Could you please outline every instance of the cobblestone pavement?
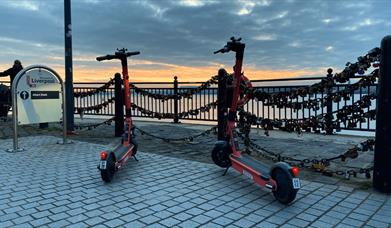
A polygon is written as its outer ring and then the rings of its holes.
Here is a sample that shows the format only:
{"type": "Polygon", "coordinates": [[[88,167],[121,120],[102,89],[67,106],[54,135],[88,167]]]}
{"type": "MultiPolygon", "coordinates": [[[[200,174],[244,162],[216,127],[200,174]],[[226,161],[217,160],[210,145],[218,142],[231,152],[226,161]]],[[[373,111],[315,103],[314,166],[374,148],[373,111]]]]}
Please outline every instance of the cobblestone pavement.
{"type": "MultiPolygon", "coordinates": [[[[287,156],[292,156],[296,158],[306,158],[317,159],[333,157],[342,153],[352,146],[366,139],[365,137],[333,135],[329,136],[312,134],[304,134],[300,137],[293,133],[289,133],[278,131],[271,131],[269,137],[265,136],[263,130],[252,129],[251,137],[259,145],[271,151],[287,156]]],[[[216,135],[209,135],[197,138],[190,142],[185,143],[181,142],[172,142],[168,143],[161,140],[137,133],[137,140],[140,150],[162,155],[178,158],[207,163],[212,163],[210,156],[210,152],[213,147],[216,140],[216,135]]],[[[161,121],[161,122],[142,121],[136,120],[136,125],[146,131],[155,135],[172,138],[195,135],[212,127],[209,125],[199,125],[182,123],[180,124],[174,124],[161,121]]],[[[111,125],[105,125],[89,130],[85,130],[77,131],[77,135],[69,136],[72,139],[105,145],[109,144],[113,145],[119,142],[118,138],[114,137],[114,123],[111,125]]],[[[371,181],[361,176],[347,180],[342,177],[333,178],[327,177],[311,171],[303,171],[302,175],[307,179],[329,184],[335,183],[349,185],[355,187],[368,189],[371,185],[371,181]]],[[[356,159],[349,159],[345,162],[336,161],[332,163],[331,168],[343,170],[354,168],[366,168],[370,166],[373,160],[373,152],[360,153],[360,156],[356,159]]],[[[56,135],[60,137],[62,132],[56,124],[50,124],[50,128],[43,130],[37,128],[37,126],[21,126],[19,131],[21,136],[38,135],[56,135]]],[[[0,138],[10,138],[12,134],[11,120],[5,122],[0,122],[0,138]]],[[[85,119],[81,120],[76,117],[76,125],[87,125],[93,123],[102,122],[102,120],[96,119],[85,119]]],[[[265,162],[270,162],[255,154],[252,155],[265,162]]]]}
{"type": "Polygon", "coordinates": [[[198,226],[209,227],[278,227],[302,227],[306,226],[317,227],[389,227],[391,223],[391,198],[387,195],[358,190],[349,187],[325,184],[303,180],[297,199],[289,206],[280,205],[269,192],[258,187],[231,169],[226,176],[222,176],[223,170],[214,165],[149,153],[139,153],[139,162],[129,161],[126,168],[119,172],[112,183],[108,184],[103,183],[96,168],[100,151],[107,147],[102,145],[76,141],[72,144],[62,145],[56,144],[59,138],[47,136],[24,137],[21,141],[21,147],[28,150],[17,153],[7,153],[3,150],[12,147],[12,139],[0,140],[1,163],[0,168],[0,227],[122,227],[194,227],[198,226]]]}

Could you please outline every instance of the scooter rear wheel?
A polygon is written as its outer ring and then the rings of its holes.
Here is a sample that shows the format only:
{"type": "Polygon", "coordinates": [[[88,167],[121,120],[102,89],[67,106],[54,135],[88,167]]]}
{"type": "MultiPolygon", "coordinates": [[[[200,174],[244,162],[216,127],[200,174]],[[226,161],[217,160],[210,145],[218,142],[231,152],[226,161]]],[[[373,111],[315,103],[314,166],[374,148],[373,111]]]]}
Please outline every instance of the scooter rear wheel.
{"type": "Polygon", "coordinates": [[[217,165],[223,168],[226,168],[231,166],[231,161],[229,155],[231,154],[231,150],[229,146],[226,144],[224,145],[215,145],[214,149],[213,149],[211,154],[213,162],[217,165]]]}
{"type": "Polygon", "coordinates": [[[107,161],[106,165],[106,169],[101,169],[101,177],[103,181],[108,183],[112,181],[115,171],[115,157],[113,153],[110,153],[110,154],[106,161],[107,161]]]}
{"type": "Polygon", "coordinates": [[[277,190],[272,192],[274,196],[280,203],[284,204],[288,204],[292,202],[296,197],[297,192],[298,190],[293,188],[292,179],[291,175],[286,171],[280,168],[278,168],[274,170],[272,174],[272,178],[277,182],[277,190]]]}

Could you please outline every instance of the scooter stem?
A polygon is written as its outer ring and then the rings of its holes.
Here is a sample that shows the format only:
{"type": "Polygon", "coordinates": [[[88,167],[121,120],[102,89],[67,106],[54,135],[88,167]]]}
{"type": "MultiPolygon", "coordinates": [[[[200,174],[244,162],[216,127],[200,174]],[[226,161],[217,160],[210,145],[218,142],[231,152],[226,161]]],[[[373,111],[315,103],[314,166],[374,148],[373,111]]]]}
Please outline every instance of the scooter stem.
{"type": "Polygon", "coordinates": [[[240,85],[242,78],[241,74],[244,50],[244,45],[243,48],[242,48],[236,52],[236,59],[234,69],[233,91],[232,101],[231,104],[228,116],[227,130],[228,136],[230,138],[232,146],[232,151],[234,156],[240,157],[241,155],[240,151],[237,150],[234,136],[232,131],[234,130],[235,124],[235,120],[237,113],[238,97],[239,99],[240,93],[240,85]]]}
{"type": "Polygon", "coordinates": [[[127,63],[127,59],[128,58],[124,57],[122,58],[121,59],[122,69],[124,88],[125,101],[126,113],[126,118],[132,117],[131,116],[131,99],[129,83],[129,79],[127,63]]]}

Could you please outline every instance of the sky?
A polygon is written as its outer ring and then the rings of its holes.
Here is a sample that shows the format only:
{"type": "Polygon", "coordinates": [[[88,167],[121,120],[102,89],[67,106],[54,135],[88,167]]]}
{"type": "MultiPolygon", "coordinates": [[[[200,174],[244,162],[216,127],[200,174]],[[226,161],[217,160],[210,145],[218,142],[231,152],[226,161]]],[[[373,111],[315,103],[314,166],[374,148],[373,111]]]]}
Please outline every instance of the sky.
{"type": "MultiPolygon", "coordinates": [[[[217,73],[218,69],[223,67],[231,72],[234,61],[234,53],[213,55],[213,51],[222,48],[231,36],[240,37],[246,45],[243,70],[250,79],[259,79],[325,75],[327,68],[331,67],[337,71],[342,70],[346,62],[354,62],[358,56],[379,45],[383,37],[391,34],[391,0],[256,0],[72,0],[73,81],[106,81],[116,73],[121,71],[119,62],[96,62],[96,56],[114,53],[116,48],[126,48],[130,51],[141,51],[141,55],[132,57],[129,61],[131,81],[171,81],[175,74],[182,81],[205,81],[217,73]]],[[[21,60],[24,66],[35,64],[42,64],[54,68],[64,79],[64,0],[0,0],[0,71],[8,69],[16,58],[21,60]]]]}

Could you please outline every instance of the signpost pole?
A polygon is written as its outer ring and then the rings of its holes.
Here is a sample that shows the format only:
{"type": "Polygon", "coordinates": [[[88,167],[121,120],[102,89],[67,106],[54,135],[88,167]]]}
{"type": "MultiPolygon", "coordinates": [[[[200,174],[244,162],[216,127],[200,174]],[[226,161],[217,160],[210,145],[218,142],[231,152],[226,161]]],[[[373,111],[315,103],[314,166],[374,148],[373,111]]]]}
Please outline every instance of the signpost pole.
{"type": "Polygon", "coordinates": [[[13,150],[14,152],[18,150],[18,135],[17,128],[18,124],[17,115],[17,106],[16,102],[17,96],[17,92],[16,90],[17,86],[16,79],[11,86],[12,104],[13,125],[13,150]]]}
{"type": "Polygon", "coordinates": [[[67,123],[66,127],[68,131],[74,131],[74,117],[73,110],[74,106],[73,83],[72,49],[72,38],[71,15],[71,0],[64,0],[64,13],[65,35],[65,94],[67,103],[65,103],[67,110],[66,114],[67,116],[67,123]]]}
{"type": "MultiPolygon", "coordinates": [[[[61,82],[62,92],[62,98],[63,104],[62,102],[63,110],[63,144],[65,145],[67,142],[67,105],[66,101],[67,101],[66,97],[66,93],[64,93],[64,84],[65,83],[61,82]]],[[[72,110],[73,112],[73,109],[72,110]]]]}

